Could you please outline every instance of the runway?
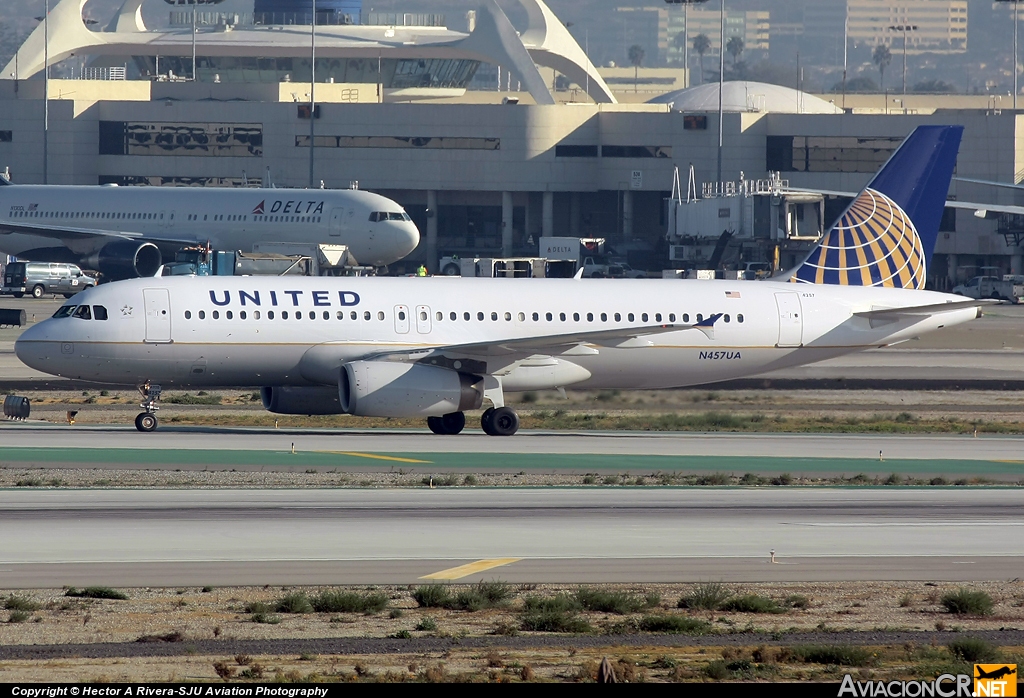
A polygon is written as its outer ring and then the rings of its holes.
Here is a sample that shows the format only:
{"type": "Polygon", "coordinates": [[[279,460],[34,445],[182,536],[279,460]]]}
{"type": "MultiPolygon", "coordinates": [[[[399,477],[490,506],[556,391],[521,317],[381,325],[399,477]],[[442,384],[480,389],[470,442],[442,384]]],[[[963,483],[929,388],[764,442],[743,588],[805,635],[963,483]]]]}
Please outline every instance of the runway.
{"type": "Polygon", "coordinates": [[[430,489],[383,490],[106,490],[0,491],[0,519],[5,541],[0,573],[5,588],[100,584],[125,587],[219,584],[417,584],[425,577],[466,582],[495,578],[518,583],[733,581],[951,580],[1008,579],[1021,576],[1024,561],[1024,489],[653,489],[430,489]],[[450,568],[494,559],[453,574],[450,568]],[[777,552],[777,564],[768,562],[771,549],[777,552]]]}
{"type": "Polygon", "coordinates": [[[309,468],[381,471],[391,469],[427,474],[461,471],[484,472],[718,472],[822,475],[901,474],[958,478],[986,477],[1008,482],[1024,480],[1024,437],[949,435],[772,434],[630,432],[556,432],[524,431],[511,438],[490,437],[475,432],[448,437],[434,435],[424,430],[353,430],[181,427],[163,427],[155,433],[141,434],[131,427],[55,425],[0,423],[0,460],[9,467],[86,468],[177,470],[304,470],[309,468]]]}

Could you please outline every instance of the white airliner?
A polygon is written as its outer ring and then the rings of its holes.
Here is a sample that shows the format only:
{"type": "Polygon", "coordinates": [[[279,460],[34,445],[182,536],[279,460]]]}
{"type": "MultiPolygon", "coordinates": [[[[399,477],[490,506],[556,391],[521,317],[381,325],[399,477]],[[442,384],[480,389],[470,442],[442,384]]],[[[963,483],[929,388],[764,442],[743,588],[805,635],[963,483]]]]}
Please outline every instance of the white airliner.
{"type": "Polygon", "coordinates": [[[165,256],[184,246],[209,243],[214,249],[252,251],[253,243],[266,242],[347,244],[358,263],[375,266],[392,263],[412,252],[419,242],[419,231],[398,203],[377,194],[361,190],[274,189],[15,185],[0,176],[0,251],[28,260],[75,263],[117,279],[155,275],[165,256]]]}
{"type": "Polygon", "coordinates": [[[454,435],[465,427],[464,412],[491,403],[480,421],[486,434],[510,435],[518,431],[519,417],[505,402],[505,392],[567,388],[669,388],[732,379],[891,344],[978,317],[983,302],[922,289],[962,131],[961,127],[918,127],[788,280],[756,281],[542,279],[219,277],[137,279],[104,285],[76,295],[47,320],[25,331],[15,345],[18,358],[35,369],[71,378],[141,386],[146,400],[135,424],[142,431],[154,430],[160,386],[261,386],[265,408],[280,414],[346,413],[365,416],[426,417],[433,432],[454,435]]]}

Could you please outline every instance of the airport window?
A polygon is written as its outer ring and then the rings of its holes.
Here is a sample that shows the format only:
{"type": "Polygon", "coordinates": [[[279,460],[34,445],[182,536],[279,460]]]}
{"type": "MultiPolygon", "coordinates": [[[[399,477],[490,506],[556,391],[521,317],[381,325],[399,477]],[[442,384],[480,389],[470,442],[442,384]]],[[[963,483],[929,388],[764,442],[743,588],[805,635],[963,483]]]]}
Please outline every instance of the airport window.
{"type": "Polygon", "coordinates": [[[611,158],[672,158],[672,150],[671,146],[638,146],[616,145],[604,145],[601,150],[602,157],[611,158]]]}
{"type": "Polygon", "coordinates": [[[212,318],[216,320],[217,319],[219,319],[219,311],[215,310],[213,311],[212,312],[212,318]]]}
{"type": "Polygon", "coordinates": [[[379,321],[383,321],[385,318],[385,313],[382,311],[378,311],[377,315],[379,321]]]}
{"type": "Polygon", "coordinates": [[[281,314],[281,319],[286,320],[290,317],[288,311],[282,311],[281,314]]]}
{"type": "Polygon", "coordinates": [[[766,143],[766,169],[785,172],[831,172],[874,173],[886,162],[903,139],[902,137],[868,137],[838,136],[830,137],[808,136],[768,136],[766,143]]]}
{"type": "Polygon", "coordinates": [[[233,312],[229,310],[230,311],[226,311],[225,315],[226,319],[230,320],[233,319],[233,312]]]}
{"type": "Polygon", "coordinates": [[[9,130],[0,130],[0,143],[8,142],[8,143],[13,141],[13,131],[9,130]]]}
{"type": "Polygon", "coordinates": [[[184,315],[185,319],[188,320],[192,318],[192,314],[190,310],[185,310],[184,315]]]}
{"type": "MultiPolygon", "coordinates": [[[[442,137],[419,136],[415,137],[397,136],[338,136],[318,135],[313,137],[317,148],[369,148],[392,149],[410,148],[417,149],[474,150],[500,151],[500,138],[442,137]]],[[[309,147],[309,135],[297,135],[295,139],[295,147],[309,147]]]]}
{"type": "Polygon", "coordinates": [[[72,316],[76,318],[88,320],[92,318],[90,307],[86,305],[80,305],[74,312],[72,316]]]}
{"type": "Polygon", "coordinates": [[[263,130],[261,124],[234,123],[191,123],[99,121],[99,155],[156,155],[218,157],[263,157],[263,130]]]}
{"type": "Polygon", "coordinates": [[[598,155],[598,145],[556,145],[555,152],[555,157],[589,157],[596,158],[598,155]]]}
{"type": "Polygon", "coordinates": [[[268,318],[269,320],[273,320],[275,318],[275,314],[274,311],[268,311],[268,318]]]}
{"type": "Polygon", "coordinates": [[[198,312],[198,316],[200,320],[205,319],[206,316],[205,311],[201,310],[198,312]]]}

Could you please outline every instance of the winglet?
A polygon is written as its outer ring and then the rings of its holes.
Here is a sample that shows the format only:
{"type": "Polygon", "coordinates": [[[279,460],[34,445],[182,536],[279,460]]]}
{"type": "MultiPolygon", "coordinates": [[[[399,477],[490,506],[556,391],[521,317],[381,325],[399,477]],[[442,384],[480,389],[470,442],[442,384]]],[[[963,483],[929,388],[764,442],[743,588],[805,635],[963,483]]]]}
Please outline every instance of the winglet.
{"type": "Polygon", "coordinates": [[[714,325],[723,315],[723,313],[716,313],[693,325],[692,328],[701,331],[710,340],[714,340],[714,325]]]}
{"type": "Polygon", "coordinates": [[[581,266],[573,277],[573,279],[577,279],[577,280],[582,278],[584,272],[584,268],[582,267],[581,266]]]}

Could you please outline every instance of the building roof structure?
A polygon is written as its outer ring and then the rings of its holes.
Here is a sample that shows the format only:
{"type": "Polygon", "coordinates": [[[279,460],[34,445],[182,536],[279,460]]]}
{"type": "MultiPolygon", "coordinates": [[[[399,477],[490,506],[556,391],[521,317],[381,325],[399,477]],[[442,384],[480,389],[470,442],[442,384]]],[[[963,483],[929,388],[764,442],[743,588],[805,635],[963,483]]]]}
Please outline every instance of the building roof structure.
{"type": "MultiPolygon", "coordinates": [[[[588,90],[590,97],[597,103],[615,103],[614,96],[584,52],[565,27],[542,0],[520,0],[530,23],[520,35],[494,0],[485,0],[472,33],[457,32],[443,27],[347,25],[316,25],[317,66],[322,59],[405,60],[461,60],[498,65],[513,73],[538,104],[554,104],[554,99],[536,66],[551,67],[588,90]]],[[[142,60],[191,57],[193,37],[191,28],[173,27],[163,30],[151,30],[144,23],[141,10],[144,0],[125,0],[110,24],[100,32],[89,28],[82,19],[86,0],[61,0],[49,15],[48,22],[39,24],[3,71],[2,79],[27,79],[43,71],[44,62],[53,65],[72,56],[142,60]],[[44,38],[48,38],[48,51],[44,51],[44,38]]],[[[226,22],[211,31],[203,31],[196,35],[197,53],[207,59],[308,58],[310,53],[310,30],[308,25],[236,25],[226,22]]]]}
{"type": "MultiPolygon", "coordinates": [[[[839,114],[844,111],[834,104],[808,93],[784,86],[750,81],[728,81],[722,85],[723,110],[730,113],[741,112],[760,112],[806,114],[839,114]]],[[[670,104],[675,111],[709,112],[718,110],[719,86],[716,82],[666,93],[647,101],[656,104],[670,104]]]]}

